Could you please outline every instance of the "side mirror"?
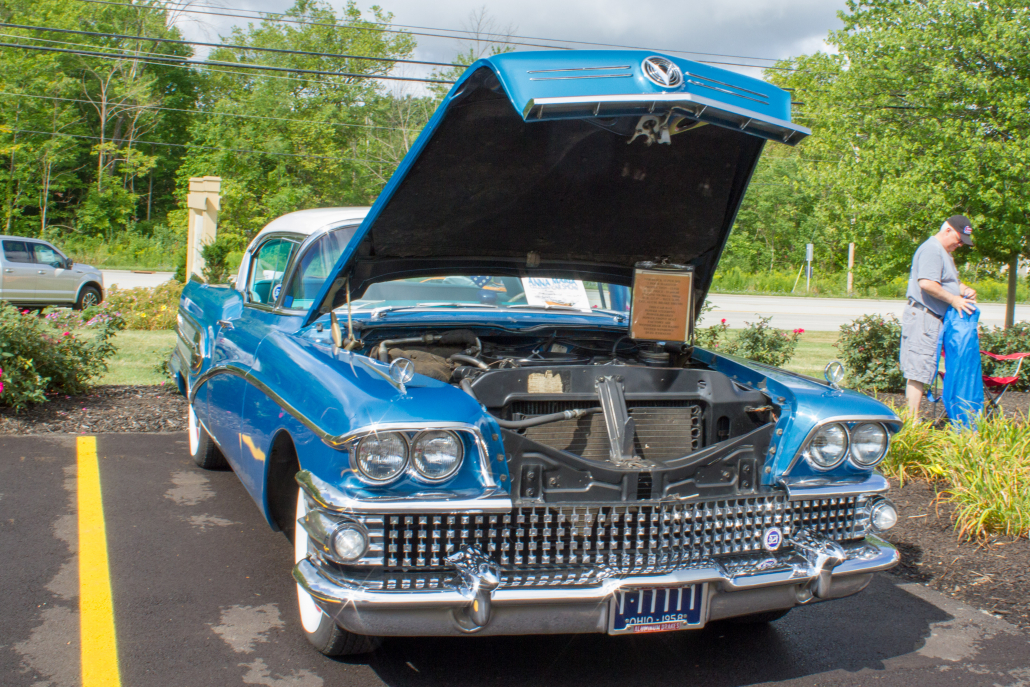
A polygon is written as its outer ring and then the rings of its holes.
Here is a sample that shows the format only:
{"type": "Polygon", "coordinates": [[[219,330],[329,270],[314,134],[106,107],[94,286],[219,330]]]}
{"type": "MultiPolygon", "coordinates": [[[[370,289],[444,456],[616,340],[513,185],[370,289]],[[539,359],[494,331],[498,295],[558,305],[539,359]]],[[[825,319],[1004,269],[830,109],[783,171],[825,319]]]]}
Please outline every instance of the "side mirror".
{"type": "Polygon", "coordinates": [[[64,269],[72,269],[74,265],[74,261],[70,258],[66,258],[64,269]]]}

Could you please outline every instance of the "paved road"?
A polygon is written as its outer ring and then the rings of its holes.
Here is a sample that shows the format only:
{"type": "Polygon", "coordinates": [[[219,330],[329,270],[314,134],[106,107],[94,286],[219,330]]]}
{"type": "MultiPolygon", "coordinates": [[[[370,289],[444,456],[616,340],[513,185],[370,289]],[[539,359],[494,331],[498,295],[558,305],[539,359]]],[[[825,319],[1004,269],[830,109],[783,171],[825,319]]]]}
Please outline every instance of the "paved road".
{"type": "MultiPolygon", "coordinates": [[[[843,299],[747,295],[709,294],[709,300],[716,308],[708,313],[701,322],[701,326],[710,326],[725,318],[731,328],[745,327],[745,322],[757,322],[759,317],[772,316],[771,326],[789,330],[799,328],[814,331],[838,331],[840,326],[867,314],[895,315],[900,319],[905,303],[901,300],[843,299]]],[[[987,326],[1003,326],[1006,305],[995,303],[985,303],[980,306],[981,310],[980,323],[987,326]]],[[[1030,320],[1030,305],[1016,305],[1016,320],[1030,320]]]]}
{"type": "MultiPolygon", "coordinates": [[[[901,584],[881,573],[864,593],[846,600],[796,609],[781,621],[760,629],[714,623],[703,631],[616,638],[599,635],[508,638],[391,639],[369,657],[336,661],[314,652],[300,633],[290,569],[291,548],[282,535],[271,533],[233,472],[202,472],[187,458],[185,434],[101,435],[97,441],[113,595],[118,664],[123,685],[318,687],[324,685],[466,686],[566,685],[598,687],[669,685],[899,685],[1027,685],[1030,681],[1030,637],[1003,621],[968,608],[917,585],[901,584]]],[[[78,504],[75,436],[0,438],[0,683],[5,686],[80,685],[78,504]]]]}
{"type": "Polygon", "coordinates": [[[174,276],[174,272],[143,272],[124,270],[102,270],[105,288],[117,285],[120,289],[143,287],[151,288],[169,280],[174,276]]]}

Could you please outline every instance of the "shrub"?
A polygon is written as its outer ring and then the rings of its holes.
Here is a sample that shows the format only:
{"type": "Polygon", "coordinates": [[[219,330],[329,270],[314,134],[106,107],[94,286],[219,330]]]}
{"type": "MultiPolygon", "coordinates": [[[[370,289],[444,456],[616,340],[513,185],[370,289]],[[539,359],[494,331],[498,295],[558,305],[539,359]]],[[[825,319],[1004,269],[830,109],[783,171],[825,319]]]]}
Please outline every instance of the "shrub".
{"type": "Polygon", "coordinates": [[[885,318],[878,315],[866,315],[846,325],[841,326],[839,339],[834,345],[839,349],[847,375],[847,385],[853,388],[869,391],[897,392],[904,391],[905,383],[899,364],[901,332],[901,324],[893,314],[885,318]]]}
{"type": "MultiPolygon", "coordinates": [[[[989,330],[982,328],[979,333],[982,350],[986,350],[996,354],[1005,354],[1021,352],[1030,352],[1030,322],[1017,322],[1013,327],[1006,329],[994,327],[989,330]]],[[[996,362],[983,355],[982,360],[984,374],[992,376],[1010,376],[1015,369],[1017,362],[996,362]]],[[[1011,388],[1020,391],[1030,390],[1030,359],[1025,359],[1018,380],[1011,388]]]]}
{"type": "Polygon", "coordinates": [[[962,536],[980,538],[993,534],[1020,536],[1030,534],[1030,433],[1024,421],[999,416],[988,419],[981,417],[977,422],[977,431],[933,430],[930,425],[907,420],[899,433],[893,438],[888,456],[881,465],[882,472],[899,479],[922,477],[942,482],[945,486],[944,498],[956,503],[956,526],[962,536]]]}
{"type": "Polygon", "coordinates": [[[175,329],[179,301],[184,284],[174,281],[170,281],[153,288],[120,289],[112,286],[105,301],[100,307],[106,312],[119,314],[125,321],[126,328],[136,330],[175,329]]]}
{"type": "Polygon", "coordinates": [[[790,333],[769,326],[772,317],[762,317],[758,323],[746,323],[746,328],[741,331],[735,340],[727,344],[724,350],[729,354],[738,355],[760,363],[781,367],[791,360],[794,354],[799,336],[805,330],[797,329],[790,333]]]}
{"type": "Polygon", "coordinates": [[[717,350],[720,346],[721,340],[725,337],[728,327],[725,319],[722,319],[720,323],[704,329],[699,329],[695,331],[695,341],[696,345],[709,350],[717,350]]]}
{"type": "Polygon", "coordinates": [[[0,397],[0,404],[21,409],[31,404],[45,402],[47,392],[78,394],[85,392],[91,380],[107,370],[107,359],[116,351],[111,339],[124,325],[119,317],[103,317],[95,319],[90,327],[92,332],[73,332],[29,311],[21,312],[7,303],[0,303],[0,365],[2,369],[0,397]]]}

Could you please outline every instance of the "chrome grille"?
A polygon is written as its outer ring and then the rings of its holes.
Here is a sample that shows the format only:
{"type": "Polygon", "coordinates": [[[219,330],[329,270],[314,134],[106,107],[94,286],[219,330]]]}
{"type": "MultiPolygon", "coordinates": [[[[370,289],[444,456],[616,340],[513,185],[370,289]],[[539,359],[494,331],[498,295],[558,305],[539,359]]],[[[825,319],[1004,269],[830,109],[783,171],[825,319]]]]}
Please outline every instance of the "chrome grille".
{"type": "MultiPolygon", "coordinates": [[[[630,402],[628,411],[636,424],[635,455],[648,459],[660,461],[682,457],[702,447],[702,409],[700,405],[683,402],[664,404],[641,402],[630,402]]],[[[603,415],[594,414],[582,418],[550,423],[527,429],[525,433],[526,438],[545,445],[593,460],[607,460],[610,455],[610,445],[603,415]]],[[[521,401],[512,404],[512,411],[517,418],[553,413],[576,408],[597,407],[596,403],[549,401],[521,401]]]]}
{"type": "Polygon", "coordinates": [[[445,557],[465,544],[478,547],[507,570],[556,566],[555,571],[568,573],[570,568],[608,568],[621,574],[652,571],[666,567],[679,567],[713,557],[762,551],[762,534],[767,527],[778,526],[787,534],[804,527],[840,542],[864,534],[856,521],[856,497],[790,502],[782,495],[688,503],[644,503],[610,505],[522,507],[505,514],[401,514],[385,516],[385,565],[389,568],[446,568],[445,557]]]}

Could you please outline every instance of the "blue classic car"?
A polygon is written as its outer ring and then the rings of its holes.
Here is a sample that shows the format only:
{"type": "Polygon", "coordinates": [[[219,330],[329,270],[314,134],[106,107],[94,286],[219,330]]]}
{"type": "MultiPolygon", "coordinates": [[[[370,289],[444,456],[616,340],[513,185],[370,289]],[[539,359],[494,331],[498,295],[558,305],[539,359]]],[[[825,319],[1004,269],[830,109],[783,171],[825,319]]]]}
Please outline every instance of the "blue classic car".
{"type": "Polygon", "coordinates": [[[876,536],[897,520],[885,479],[875,472],[901,422],[885,405],[836,385],[696,348],[691,329],[765,142],[794,144],[810,132],[790,122],[789,95],[767,83],[685,60],[632,51],[515,52],[478,61],[455,84],[373,207],[305,210],[272,221],[251,243],[233,286],[190,283],[182,294],[172,371],[189,404],[190,450],[200,467],[234,469],[270,524],[295,542],[295,578],[303,630],[318,650],[330,655],[371,651],[383,636],[566,633],[630,633],[699,628],[720,618],[769,623],[798,605],[853,595],[899,559],[896,549],[876,536]]]}

